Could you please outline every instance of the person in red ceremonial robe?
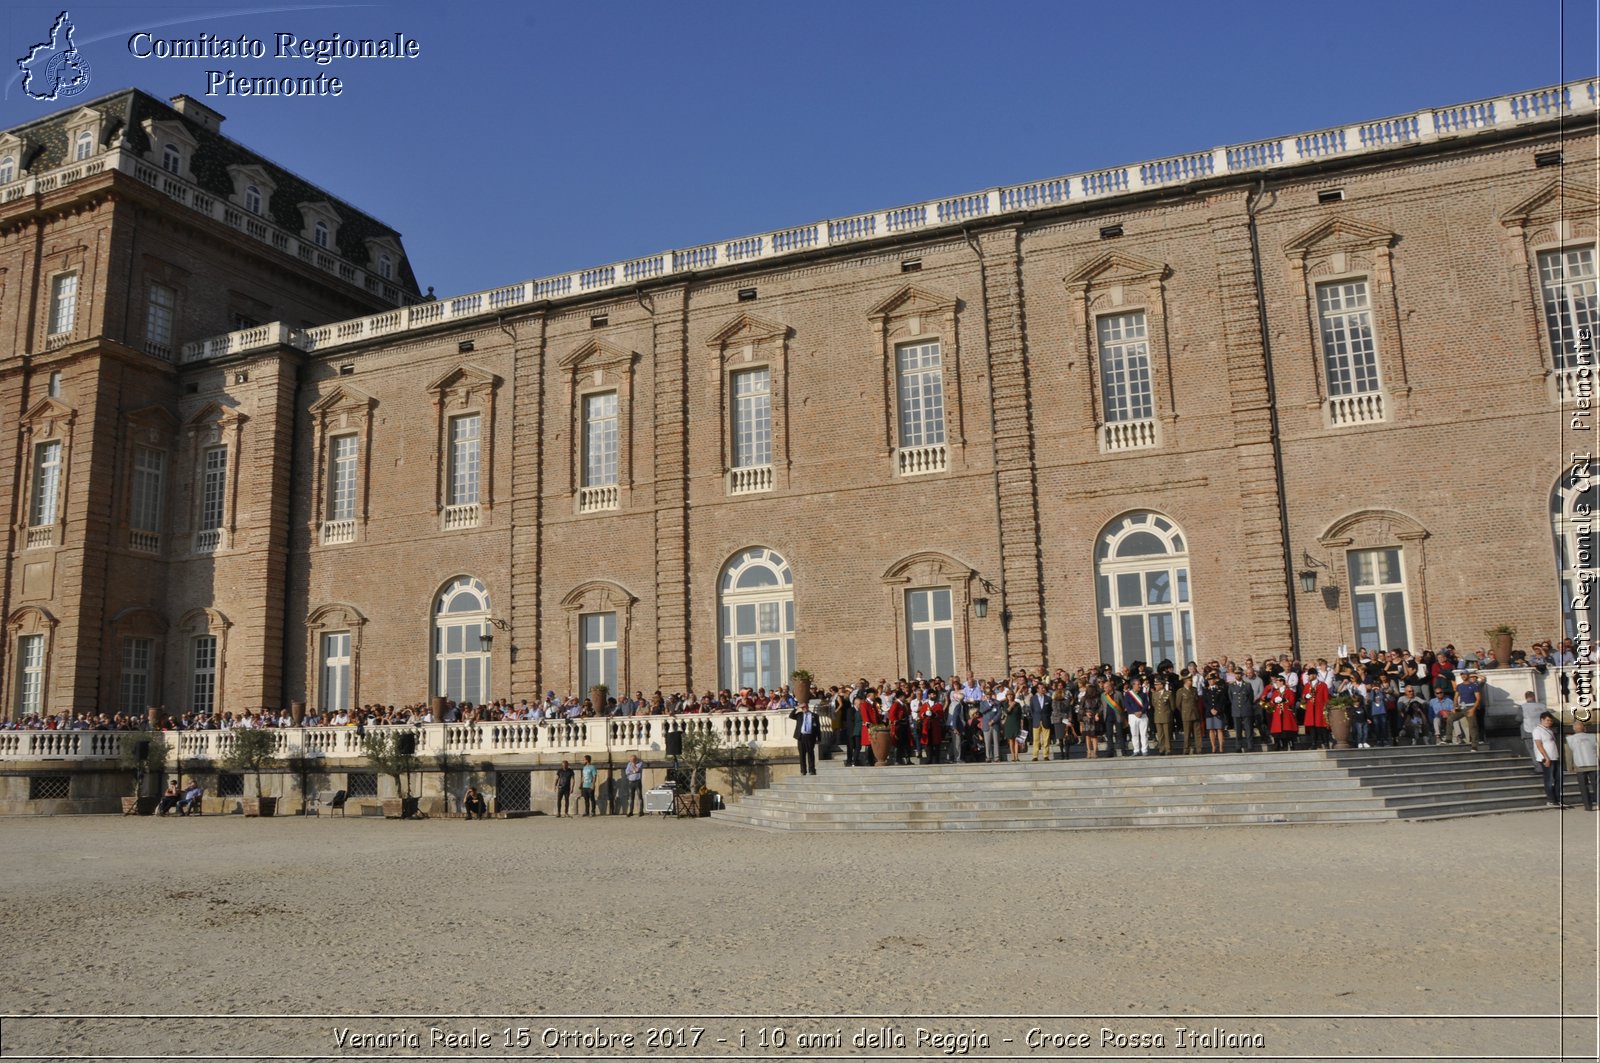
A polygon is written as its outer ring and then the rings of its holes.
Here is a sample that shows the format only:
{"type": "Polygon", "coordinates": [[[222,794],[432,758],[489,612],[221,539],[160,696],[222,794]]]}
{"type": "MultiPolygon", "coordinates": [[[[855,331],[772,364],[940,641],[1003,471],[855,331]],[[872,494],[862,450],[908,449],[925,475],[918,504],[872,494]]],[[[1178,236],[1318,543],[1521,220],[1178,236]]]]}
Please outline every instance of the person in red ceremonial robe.
{"type": "Polygon", "coordinates": [[[1274,748],[1280,751],[1291,748],[1298,733],[1298,722],[1294,711],[1295,699],[1294,693],[1287,685],[1282,674],[1274,676],[1271,686],[1265,691],[1261,703],[1269,720],[1269,729],[1274,741],[1274,748]]]}
{"type": "Polygon", "coordinates": [[[936,702],[928,701],[924,705],[920,721],[923,758],[925,763],[937,764],[941,763],[941,752],[945,736],[944,713],[936,702]]]}
{"type": "Polygon", "coordinates": [[[871,744],[871,728],[880,722],[879,704],[875,694],[870,688],[864,691],[857,705],[858,712],[861,722],[861,743],[865,750],[869,759],[875,762],[871,744]]]}
{"type": "Polygon", "coordinates": [[[1332,747],[1326,707],[1330,694],[1328,687],[1319,677],[1316,669],[1307,669],[1301,678],[1299,699],[1303,714],[1303,721],[1309,746],[1313,749],[1332,747]]]}

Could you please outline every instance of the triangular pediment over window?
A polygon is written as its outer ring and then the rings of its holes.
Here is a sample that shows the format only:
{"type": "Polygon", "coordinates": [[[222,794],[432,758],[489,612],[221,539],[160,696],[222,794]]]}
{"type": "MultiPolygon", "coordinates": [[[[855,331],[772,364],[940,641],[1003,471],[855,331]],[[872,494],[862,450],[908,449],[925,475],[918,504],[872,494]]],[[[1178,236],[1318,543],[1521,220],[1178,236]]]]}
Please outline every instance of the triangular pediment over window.
{"type": "Polygon", "coordinates": [[[349,410],[364,411],[376,405],[377,399],[347,385],[339,385],[329,394],[311,405],[310,410],[316,414],[326,414],[349,410]]]}
{"type": "Polygon", "coordinates": [[[771,339],[781,339],[786,337],[789,331],[787,326],[770,323],[746,314],[741,313],[708,338],[707,345],[713,348],[720,348],[726,346],[736,346],[771,339]]]}
{"type": "Polygon", "coordinates": [[[435,394],[440,401],[447,403],[458,401],[463,404],[469,403],[475,395],[479,396],[493,391],[499,382],[499,378],[494,374],[478,366],[462,363],[431,382],[427,390],[435,394]]]}
{"type": "Polygon", "coordinates": [[[1091,286],[1124,283],[1153,279],[1165,279],[1169,272],[1167,265],[1149,261],[1121,252],[1109,252],[1096,258],[1075,272],[1062,279],[1068,287],[1087,288],[1091,286]]]}
{"type": "Polygon", "coordinates": [[[1527,228],[1531,224],[1567,218],[1592,217],[1600,210],[1600,197],[1594,187],[1570,180],[1553,181],[1502,214],[1500,219],[1503,225],[1521,225],[1527,228]]]}
{"type": "Polygon", "coordinates": [[[49,431],[51,426],[58,423],[65,424],[69,423],[75,418],[75,410],[58,399],[48,397],[39,401],[27,411],[23,418],[23,422],[32,427],[49,431]]]}
{"type": "Polygon", "coordinates": [[[872,308],[868,314],[869,319],[876,321],[909,315],[928,315],[953,311],[957,305],[957,300],[953,297],[941,295],[914,285],[907,285],[872,308]]]}
{"type": "Polygon", "coordinates": [[[560,359],[558,363],[560,367],[569,371],[577,371],[584,368],[604,368],[621,364],[631,364],[638,357],[636,353],[597,338],[587,341],[560,359]]]}
{"type": "Polygon", "coordinates": [[[235,408],[214,401],[206,404],[184,422],[184,426],[191,431],[212,427],[230,426],[242,423],[247,418],[235,408]]]}
{"type": "Polygon", "coordinates": [[[1304,257],[1313,251],[1326,252],[1375,248],[1392,246],[1398,237],[1394,232],[1347,217],[1340,216],[1328,219],[1305,231],[1284,245],[1285,254],[1291,257],[1304,257]]]}

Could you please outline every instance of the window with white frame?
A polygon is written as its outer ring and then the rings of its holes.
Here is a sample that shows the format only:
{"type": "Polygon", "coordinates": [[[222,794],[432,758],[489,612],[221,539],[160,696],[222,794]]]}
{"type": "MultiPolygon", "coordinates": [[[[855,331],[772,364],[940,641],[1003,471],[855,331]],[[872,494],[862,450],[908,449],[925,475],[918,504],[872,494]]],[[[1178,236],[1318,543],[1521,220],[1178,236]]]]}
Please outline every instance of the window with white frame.
{"type": "Polygon", "coordinates": [[[352,676],[351,635],[349,631],[325,632],[321,638],[322,659],[321,708],[326,712],[332,713],[348,711],[351,703],[351,680],[352,676]]]}
{"type": "Polygon", "coordinates": [[[1591,549],[1590,542],[1594,519],[1592,515],[1580,515],[1578,505],[1585,501],[1583,485],[1558,482],[1550,497],[1550,514],[1559,576],[1564,637],[1578,640],[1580,621],[1590,633],[1600,628],[1600,598],[1593,594],[1588,572],[1580,559],[1586,557],[1591,549]]]}
{"type": "Polygon", "coordinates": [[[926,677],[952,675],[956,672],[955,655],[955,632],[951,589],[946,587],[907,590],[905,594],[907,657],[911,672],[926,677]]]}
{"type": "Polygon", "coordinates": [[[452,417],[449,422],[449,479],[447,495],[447,506],[475,505],[479,502],[480,469],[481,415],[474,413],[452,417]]]}
{"type": "Polygon", "coordinates": [[[193,639],[192,650],[191,710],[196,713],[211,714],[217,709],[217,638],[213,635],[201,635],[193,639]]]}
{"type": "Polygon", "coordinates": [[[1596,252],[1593,246],[1540,253],[1538,260],[1548,337],[1554,368],[1559,371],[1575,367],[1580,361],[1578,350],[1580,337],[1586,337],[1584,345],[1593,358],[1596,322],[1600,315],[1600,302],[1597,298],[1596,252]]]}
{"type": "Polygon", "coordinates": [[[332,436],[329,440],[329,453],[327,514],[327,521],[352,521],[356,515],[359,436],[353,434],[332,436]]]}
{"type": "Polygon", "coordinates": [[[147,300],[146,344],[148,350],[164,357],[170,356],[173,338],[176,297],[175,290],[165,285],[152,283],[149,287],[147,300]]]}
{"type": "MultiPolygon", "coordinates": [[[[618,657],[617,616],[615,612],[581,614],[579,619],[582,653],[580,671],[580,689],[585,692],[602,683],[614,695],[617,691],[617,663],[618,657]]],[[[597,711],[603,710],[605,706],[596,706],[597,711]]]]}
{"type": "Polygon", "coordinates": [[[18,716],[40,714],[43,710],[44,648],[44,634],[39,634],[21,635],[17,640],[17,659],[16,708],[18,716]]]}
{"type": "Polygon", "coordinates": [[[34,527],[43,527],[55,524],[57,520],[61,479],[61,465],[62,445],[59,440],[50,440],[37,445],[34,452],[33,491],[29,514],[29,526],[34,527]]]}
{"type": "Polygon", "coordinates": [[[70,333],[75,326],[76,305],[78,286],[78,277],[75,272],[58,274],[53,278],[51,288],[51,300],[48,321],[48,333],[53,336],[70,333]]]}
{"type": "Polygon", "coordinates": [[[157,536],[162,528],[164,483],[166,456],[164,452],[155,448],[140,446],[135,449],[133,467],[130,527],[133,532],[157,536]]]}
{"type": "Polygon", "coordinates": [[[121,667],[119,682],[119,712],[142,715],[149,705],[150,673],[153,650],[153,639],[146,637],[127,637],[122,640],[121,667]]]}
{"type": "Polygon", "coordinates": [[[254,184],[248,184],[245,189],[243,199],[245,209],[252,214],[262,214],[263,198],[260,187],[254,184]]]}
{"type": "Polygon", "coordinates": [[[618,397],[616,391],[583,396],[583,487],[611,486],[618,482],[619,433],[618,428],[618,397]]]}
{"type": "Polygon", "coordinates": [[[1375,651],[1409,646],[1408,604],[1402,564],[1402,550],[1398,548],[1382,548],[1347,552],[1347,559],[1351,589],[1351,600],[1355,626],[1355,640],[1357,648],[1368,648],[1375,651]]]}
{"type": "Polygon", "coordinates": [[[80,131],[76,134],[74,148],[74,161],[84,161],[92,157],[94,150],[94,135],[92,131],[86,129],[80,131]]]}
{"type": "Polygon", "coordinates": [[[1104,417],[1108,424],[1152,419],[1154,415],[1152,374],[1145,311],[1137,311],[1124,314],[1100,316],[1096,321],[1104,417]]]}
{"type": "Polygon", "coordinates": [[[330,229],[326,222],[318,220],[313,227],[313,240],[317,247],[322,248],[328,248],[330,240],[330,229]]]}
{"type": "Polygon", "coordinates": [[[223,446],[214,446],[206,449],[203,458],[201,502],[198,527],[200,531],[211,531],[221,529],[224,524],[228,458],[227,448],[223,446]]]}
{"type": "Polygon", "coordinates": [[[946,439],[942,359],[940,345],[936,340],[903,345],[896,348],[899,443],[900,448],[915,448],[942,445],[946,439]]]}
{"type": "Polygon", "coordinates": [[[795,616],[792,572],[786,561],[776,552],[758,546],[736,555],[724,568],[720,585],[720,607],[722,636],[721,685],[728,688],[761,687],[771,690],[788,682],[795,660],[795,616]]]}
{"type": "Polygon", "coordinates": [[[182,155],[180,149],[172,144],[168,144],[163,147],[162,158],[162,166],[164,170],[175,175],[180,175],[182,168],[182,155]]]}
{"type": "Polygon", "coordinates": [[[6,184],[16,180],[16,159],[14,155],[7,155],[0,159],[0,184],[6,184]]]}
{"type": "Polygon", "coordinates": [[[393,261],[390,255],[386,253],[380,255],[378,261],[379,274],[384,280],[392,279],[393,275],[393,261]]]}
{"type": "Polygon", "coordinates": [[[1365,280],[1353,280],[1317,286],[1318,309],[1328,396],[1335,397],[1363,394],[1379,390],[1380,386],[1372,311],[1369,299],[1369,286],[1365,280]]]}
{"type": "Polygon", "coordinates": [[[772,406],[771,401],[771,370],[767,366],[735,372],[732,376],[733,406],[733,467],[747,468],[771,465],[773,458],[772,406]]]}
{"type": "Polygon", "coordinates": [[[480,704],[490,699],[490,642],[484,641],[490,627],[490,601],[485,585],[474,577],[462,576],[453,581],[437,598],[434,613],[435,659],[433,693],[459,703],[480,704]]]}
{"type": "Polygon", "coordinates": [[[1137,660],[1152,664],[1165,660],[1180,664],[1196,658],[1186,542],[1180,528],[1169,518],[1154,512],[1136,512],[1114,520],[1099,536],[1096,546],[1096,583],[1101,659],[1119,668],[1137,660]]]}

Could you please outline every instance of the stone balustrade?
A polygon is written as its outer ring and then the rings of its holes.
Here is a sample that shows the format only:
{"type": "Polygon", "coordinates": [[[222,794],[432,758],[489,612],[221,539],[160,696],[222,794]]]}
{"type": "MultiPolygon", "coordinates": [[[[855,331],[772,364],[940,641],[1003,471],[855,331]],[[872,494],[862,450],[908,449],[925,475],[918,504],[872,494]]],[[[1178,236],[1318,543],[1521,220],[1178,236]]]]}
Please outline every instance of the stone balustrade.
{"type": "MultiPolygon", "coordinates": [[[[416,734],[416,752],[426,766],[436,766],[441,755],[500,760],[521,757],[624,757],[635,752],[656,760],[665,755],[667,733],[716,730],[726,744],[747,747],[756,753],[784,755],[797,749],[787,712],[754,712],[587,718],[572,720],[520,721],[412,725],[368,729],[375,732],[409,730],[416,734]]],[[[148,737],[143,731],[0,731],[0,760],[113,760],[121,755],[122,744],[148,737]]],[[[279,757],[310,756],[327,762],[363,760],[362,736],[354,726],[271,728],[279,757]]],[[[170,747],[169,765],[192,761],[220,762],[232,751],[238,732],[233,730],[164,731],[170,747]]]]}
{"type": "MultiPolygon", "coordinates": [[[[979,218],[1049,209],[1070,202],[1086,202],[1245,174],[1253,175],[1324,160],[1374,154],[1447,139],[1462,138],[1594,112],[1600,108],[1600,80],[1593,79],[1313,131],[981,191],[654,254],[311,329],[289,333],[290,344],[311,352],[441,323],[616,288],[630,289],[642,281],[775,258],[913,232],[958,227],[979,218]]],[[[0,189],[0,202],[6,202],[8,187],[0,189]]]]}

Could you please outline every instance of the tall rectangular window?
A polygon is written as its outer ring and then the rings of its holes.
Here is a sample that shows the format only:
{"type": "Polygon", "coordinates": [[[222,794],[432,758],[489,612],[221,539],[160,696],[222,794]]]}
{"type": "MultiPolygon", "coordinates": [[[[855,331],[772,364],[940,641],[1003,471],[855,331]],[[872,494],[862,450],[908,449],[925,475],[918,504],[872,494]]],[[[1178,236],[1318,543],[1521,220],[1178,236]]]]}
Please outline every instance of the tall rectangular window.
{"type": "Polygon", "coordinates": [[[148,350],[162,356],[170,355],[173,338],[176,293],[174,289],[160,284],[150,284],[147,300],[146,345],[148,350]]]}
{"type": "Polygon", "coordinates": [[[216,699],[217,640],[215,636],[206,635],[195,638],[193,644],[191,710],[197,713],[209,714],[216,710],[216,699]]]}
{"type": "Polygon", "coordinates": [[[733,409],[733,464],[736,469],[772,465],[772,431],[771,368],[762,367],[734,373],[732,379],[734,404],[733,409]]]}
{"type": "Polygon", "coordinates": [[[1401,561],[1402,553],[1398,548],[1349,551],[1347,555],[1357,646],[1379,650],[1409,647],[1407,598],[1401,561]]]}
{"type": "Polygon", "coordinates": [[[899,405],[899,447],[906,448],[938,445],[945,442],[945,420],[942,359],[939,342],[933,341],[896,347],[897,388],[899,405]]]}
{"type": "Polygon", "coordinates": [[[43,711],[44,638],[42,634],[20,636],[17,641],[17,712],[19,716],[35,714],[43,711]]]}
{"type": "MultiPolygon", "coordinates": [[[[581,689],[586,692],[598,684],[604,684],[614,696],[617,691],[617,617],[615,611],[606,613],[584,614],[580,617],[582,648],[581,689]]],[[[596,706],[597,711],[603,711],[604,706],[596,706]]]]}
{"type": "Polygon", "coordinates": [[[1366,393],[1380,390],[1371,308],[1367,282],[1363,280],[1320,285],[1317,289],[1319,315],[1328,393],[1332,397],[1366,393]]]}
{"type": "Polygon", "coordinates": [[[74,329],[78,278],[76,273],[64,273],[57,276],[52,280],[48,330],[50,335],[57,335],[69,333],[74,329]]]}
{"type": "Polygon", "coordinates": [[[1097,321],[1097,328],[1104,415],[1106,423],[1118,423],[1153,419],[1153,390],[1146,317],[1142,310],[1125,314],[1101,316],[1097,321]]]}
{"type": "Polygon", "coordinates": [[[449,424],[450,437],[449,464],[450,475],[447,504],[452,506],[476,504],[479,500],[481,416],[475,413],[452,417],[449,424]]]}
{"type": "Polygon", "coordinates": [[[133,531],[157,535],[161,530],[166,454],[159,450],[142,446],[136,448],[134,458],[130,526],[133,531]]]}
{"type": "Polygon", "coordinates": [[[955,674],[955,635],[952,608],[952,596],[949,588],[907,590],[905,599],[907,624],[908,659],[912,671],[928,678],[955,674]]]}
{"type": "Polygon", "coordinates": [[[206,531],[222,529],[224,521],[228,456],[226,447],[217,446],[206,449],[204,456],[199,530],[206,531]]]}
{"type": "Polygon", "coordinates": [[[30,508],[29,526],[40,527],[56,524],[59,503],[61,464],[61,443],[58,439],[39,444],[36,448],[33,475],[33,495],[30,508]]]}
{"type": "Polygon", "coordinates": [[[584,396],[583,409],[584,431],[583,478],[582,487],[613,486],[618,482],[618,460],[619,446],[618,423],[618,395],[614,392],[584,396]]]}
{"type": "Polygon", "coordinates": [[[1597,304],[1596,248],[1590,247],[1545,252],[1539,255],[1539,267],[1548,335],[1554,367],[1559,370],[1571,368],[1580,363],[1576,351],[1581,332],[1587,337],[1585,344],[1592,357],[1595,340],[1595,329],[1600,310],[1597,304]]]}
{"type": "Polygon", "coordinates": [[[357,457],[359,438],[355,435],[343,435],[330,438],[328,481],[328,521],[343,521],[354,520],[356,515],[357,457]]]}
{"type": "Polygon", "coordinates": [[[118,705],[122,713],[143,715],[150,702],[149,695],[150,668],[152,659],[153,639],[140,637],[123,638],[118,705]]]}
{"type": "Polygon", "coordinates": [[[351,687],[351,634],[346,632],[326,632],[322,637],[322,709],[327,712],[341,712],[350,709],[351,687]]]}

